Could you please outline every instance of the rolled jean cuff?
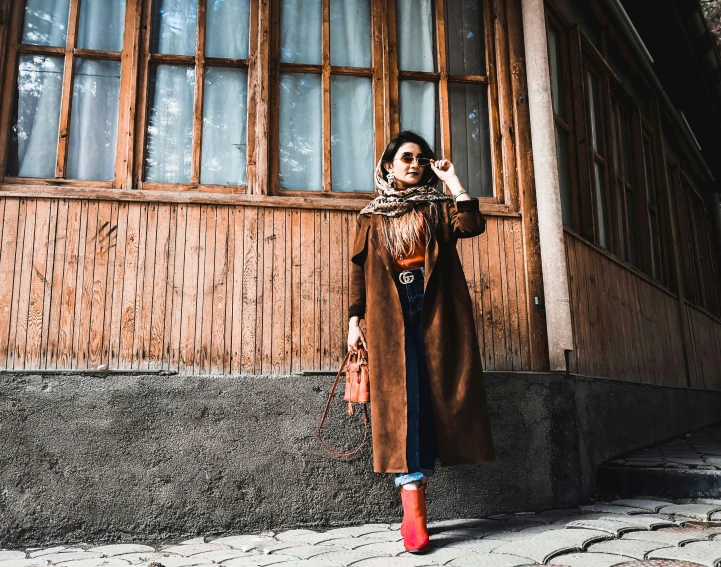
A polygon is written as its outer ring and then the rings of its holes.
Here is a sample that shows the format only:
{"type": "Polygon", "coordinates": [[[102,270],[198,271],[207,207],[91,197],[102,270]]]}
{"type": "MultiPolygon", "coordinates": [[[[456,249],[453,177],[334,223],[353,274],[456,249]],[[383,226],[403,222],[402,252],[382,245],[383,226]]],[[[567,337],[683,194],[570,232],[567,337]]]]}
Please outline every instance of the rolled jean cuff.
{"type": "Polygon", "coordinates": [[[431,469],[422,469],[418,472],[408,473],[402,473],[397,475],[394,481],[396,488],[413,482],[418,482],[422,481],[424,477],[431,477],[435,472],[431,469]]]}

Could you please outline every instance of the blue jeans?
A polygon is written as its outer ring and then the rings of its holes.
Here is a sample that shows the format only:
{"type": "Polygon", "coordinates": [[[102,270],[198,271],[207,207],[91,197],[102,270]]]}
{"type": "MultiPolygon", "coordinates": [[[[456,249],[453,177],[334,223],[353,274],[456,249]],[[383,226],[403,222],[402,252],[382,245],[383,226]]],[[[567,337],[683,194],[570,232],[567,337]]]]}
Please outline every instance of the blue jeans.
{"type": "Polygon", "coordinates": [[[407,438],[406,447],[408,472],[396,474],[395,485],[400,486],[433,475],[437,452],[430,387],[425,352],[422,323],[421,319],[424,293],[424,267],[397,273],[395,279],[403,311],[405,332],[406,387],[407,395],[407,438]],[[414,277],[412,282],[404,284],[399,277],[403,273],[407,282],[408,271],[414,277]]]}

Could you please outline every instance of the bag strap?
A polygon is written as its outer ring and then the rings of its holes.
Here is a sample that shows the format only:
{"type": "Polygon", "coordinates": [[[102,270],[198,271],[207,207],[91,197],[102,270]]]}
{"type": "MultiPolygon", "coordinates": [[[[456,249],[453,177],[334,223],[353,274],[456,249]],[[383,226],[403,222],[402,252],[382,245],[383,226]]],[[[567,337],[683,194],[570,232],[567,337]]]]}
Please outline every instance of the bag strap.
{"type": "Polygon", "coordinates": [[[369,420],[367,404],[363,404],[364,408],[364,418],[365,430],[363,439],[359,447],[352,451],[347,453],[339,453],[331,449],[325,442],[322,437],[321,430],[327,417],[328,411],[341,375],[353,353],[352,351],[349,351],[343,361],[337,374],[329,395],[318,429],[317,437],[322,445],[328,452],[337,457],[344,457],[351,456],[359,452],[365,444],[367,439],[369,428],[369,420]]]}

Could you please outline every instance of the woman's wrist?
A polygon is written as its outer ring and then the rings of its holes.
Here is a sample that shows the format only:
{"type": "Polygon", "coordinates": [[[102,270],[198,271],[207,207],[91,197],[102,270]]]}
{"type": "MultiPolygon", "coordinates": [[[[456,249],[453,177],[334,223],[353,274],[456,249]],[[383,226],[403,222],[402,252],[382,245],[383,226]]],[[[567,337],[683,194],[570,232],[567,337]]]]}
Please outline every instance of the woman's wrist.
{"type": "Polygon", "coordinates": [[[354,316],[349,319],[349,326],[350,328],[354,328],[359,326],[360,317],[358,316],[354,316]]]}
{"type": "Polygon", "coordinates": [[[456,175],[444,182],[453,196],[455,198],[463,194],[467,194],[467,191],[463,187],[460,181],[456,175]]]}

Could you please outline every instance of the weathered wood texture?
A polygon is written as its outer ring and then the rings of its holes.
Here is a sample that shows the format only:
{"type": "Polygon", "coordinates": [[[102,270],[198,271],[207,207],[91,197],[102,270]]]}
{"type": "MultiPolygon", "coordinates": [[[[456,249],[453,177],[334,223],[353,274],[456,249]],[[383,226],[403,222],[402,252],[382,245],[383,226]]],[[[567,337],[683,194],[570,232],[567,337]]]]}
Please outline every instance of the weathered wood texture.
{"type": "MultiPolygon", "coordinates": [[[[355,232],[356,212],[176,203],[146,203],[67,199],[1,198],[0,203],[0,369],[94,369],[105,363],[110,369],[171,370],[191,374],[239,373],[269,374],[336,369],[344,354],[347,326],[349,255],[355,232]]],[[[468,279],[485,367],[490,370],[521,370],[530,369],[523,247],[520,218],[488,217],[488,231],[480,237],[460,242],[459,249],[468,279]]]]}
{"type": "MultiPolygon", "coordinates": [[[[571,372],[584,375],[607,377],[651,384],[684,387],[689,386],[684,361],[684,348],[677,306],[678,298],[635,273],[567,231],[565,235],[575,347],[570,358],[571,372]]],[[[696,330],[688,353],[691,368],[697,368],[689,383],[693,387],[721,389],[721,324],[690,306],[688,310],[689,324],[696,330]]]]}

